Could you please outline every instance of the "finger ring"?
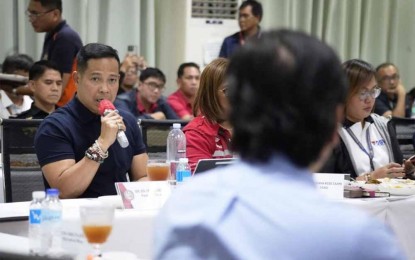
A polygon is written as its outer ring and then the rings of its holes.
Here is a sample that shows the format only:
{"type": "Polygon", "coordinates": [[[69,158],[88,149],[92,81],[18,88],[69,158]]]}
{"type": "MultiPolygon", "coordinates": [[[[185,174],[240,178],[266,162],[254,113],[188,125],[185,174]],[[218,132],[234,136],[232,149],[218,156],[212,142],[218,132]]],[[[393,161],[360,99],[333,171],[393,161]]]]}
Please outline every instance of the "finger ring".
{"type": "Polygon", "coordinates": [[[119,123],[117,123],[118,129],[120,132],[121,128],[121,124],[119,123]]]}

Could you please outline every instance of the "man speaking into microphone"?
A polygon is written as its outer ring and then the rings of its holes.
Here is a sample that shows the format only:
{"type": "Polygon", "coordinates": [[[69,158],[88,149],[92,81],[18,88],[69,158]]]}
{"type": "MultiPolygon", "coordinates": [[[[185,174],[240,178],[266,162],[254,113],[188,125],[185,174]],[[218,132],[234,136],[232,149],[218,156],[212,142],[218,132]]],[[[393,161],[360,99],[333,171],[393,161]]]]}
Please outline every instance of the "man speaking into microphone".
{"type": "Polygon", "coordinates": [[[51,187],[60,189],[60,198],[92,198],[104,195],[115,195],[116,191],[114,183],[119,182],[133,181],[146,179],[146,167],[148,158],[139,128],[134,116],[128,112],[123,110],[118,111],[112,104],[118,91],[120,61],[116,50],[109,46],[96,43],[92,43],[84,46],[77,55],[77,70],[72,75],[78,87],[77,94],[69,103],[44,119],[36,133],[35,140],[35,148],[45,181],[46,188],[51,187]]]}

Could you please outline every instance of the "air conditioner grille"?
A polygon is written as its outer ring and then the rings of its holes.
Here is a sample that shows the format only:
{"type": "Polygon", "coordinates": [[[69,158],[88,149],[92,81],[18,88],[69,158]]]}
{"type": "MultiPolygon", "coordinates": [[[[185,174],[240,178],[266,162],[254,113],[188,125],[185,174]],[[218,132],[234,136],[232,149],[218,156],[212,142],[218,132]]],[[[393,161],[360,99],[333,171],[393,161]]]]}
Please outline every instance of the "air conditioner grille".
{"type": "Polygon", "coordinates": [[[238,9],[238,0],[192,0],[192,18],[220,19],[237,19],[238,9]]]}

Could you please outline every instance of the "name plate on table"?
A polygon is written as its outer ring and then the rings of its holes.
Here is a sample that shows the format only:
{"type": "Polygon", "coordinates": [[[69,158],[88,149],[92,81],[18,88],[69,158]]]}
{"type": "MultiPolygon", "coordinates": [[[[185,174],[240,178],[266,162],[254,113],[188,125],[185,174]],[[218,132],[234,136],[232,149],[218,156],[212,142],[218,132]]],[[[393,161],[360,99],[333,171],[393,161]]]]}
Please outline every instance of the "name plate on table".
{"type": "Polygon", "coordinates": [[[122,198],[124,208],[127,209],[131,208],[145,210],[153,210],[160,209],[171,194],[171,187],[168,181],[144,181],[142,182],[119,182],[115,183],[116,188],[117,192],[122,198]]]}
{"type": "Polygon", "coordinates": [[[315,182],[318,190],[326,196],[331,199],[343,199],[344,197],[344,183],[345,179],[349,178],[349,174],[342,174],[315,173],[313,176],[315,182]]]}

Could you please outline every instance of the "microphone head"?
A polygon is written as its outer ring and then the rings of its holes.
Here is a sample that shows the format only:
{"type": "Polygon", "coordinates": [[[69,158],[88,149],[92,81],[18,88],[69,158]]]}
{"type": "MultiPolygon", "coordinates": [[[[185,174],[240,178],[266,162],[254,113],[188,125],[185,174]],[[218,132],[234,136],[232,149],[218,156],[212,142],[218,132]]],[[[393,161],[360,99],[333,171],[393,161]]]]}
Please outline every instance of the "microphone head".
{"type": "Polygon", "coordinates": [[[104,99],[105,100],[101,100],[99,104],[99,113],[102,115],[104,115],[105,111],[108,110],[116,110],[116,109],[112,103],[111,101],[104,99]]]}

